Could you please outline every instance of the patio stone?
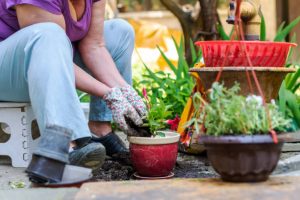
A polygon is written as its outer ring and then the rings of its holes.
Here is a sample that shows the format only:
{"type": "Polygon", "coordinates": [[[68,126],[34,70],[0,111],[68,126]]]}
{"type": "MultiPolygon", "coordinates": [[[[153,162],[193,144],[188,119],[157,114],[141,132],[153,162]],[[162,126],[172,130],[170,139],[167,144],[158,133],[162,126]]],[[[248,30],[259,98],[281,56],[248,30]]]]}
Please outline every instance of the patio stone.
{"type": "Polygon", "coordinates": [[[115,200],[135,199],[142,200],[165,199],[179,200],[180,199],[205,199],[209,200],[222,199],[238,200],[242,199],[244,200],[257,199],[264,200],[262,199],[279,200],[299,200],[300,181],[300,177],[271,177],[268,181],[260,183],[243,183],[239,184],[235,183],[228,183],[224,182],[219,179],[180,179],[143,181],[109,182],[87,183],[82,186],[75,198],[77,200],[106,200],[104,199],[115,200]]]}
{"type": "Polygon", "coordinates": [[[63,188],[57,189],[39,188],[37,189],[25,189],[5,190],[0,190],[0,199],[3,200],[73,200],[78,190],[77,188],[63,188]]]}
{"type": "Polygon", "coordinates": [[[282,160],[279,161],[277,166],[273,174],[280,174],[284,175],[291,172],[300,170],[300,155],[294,155],[296,156],[292,156],[286,159],[282,160]]]}

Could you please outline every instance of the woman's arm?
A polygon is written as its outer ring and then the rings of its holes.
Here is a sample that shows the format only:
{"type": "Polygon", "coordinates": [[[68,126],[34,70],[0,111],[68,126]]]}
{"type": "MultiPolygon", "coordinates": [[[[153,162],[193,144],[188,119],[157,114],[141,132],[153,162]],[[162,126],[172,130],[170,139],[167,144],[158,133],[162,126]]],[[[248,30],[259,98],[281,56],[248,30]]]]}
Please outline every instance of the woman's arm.
{"type": "Polygon", "coordinates": [[[127,85],[126,81],[122,77],[116,67],[114,62],[106,48],[103,36],[104,17],[105,11],[105,0],[100,1],[93,4],[92,14],[92,18],[89,32],[84,39],[80,42],[79,46],[79,50],[81,54],[83,60],[86,65],[93,74],[95,78],[102,82],[110,87],[122,87],[127,85]]]}
{"type": "MultiPolygon", "coordinates": [[[[65,21],[63,15],[56,15],[35,6],[27,4],[23,4],[21,5],[17,5],[16,8],[17,15],[19,24],[21,28],[38,23],[45,22],[52,22],[57,24],[63,28],[64,30],[65,28],[65,21]]],[[[104,95],[108,93],[111,89],[91,76],[74,64],[75,76],[76,87],[81,90],[85,92],[89,93],[93,95],[102,97],[104,95]]]]}
{"type": "Polygon", "coordinates": [[[16,11],[19,24],[20,28],[24,28],[24,27],[38,23],[45,22],[52,22],[57,24],[63,28],[64,30],[65,28],[65,21],[63,15],[56,15],[51,13],[47,11],[32,5],[26,4],[16,5],[16,11]]]}

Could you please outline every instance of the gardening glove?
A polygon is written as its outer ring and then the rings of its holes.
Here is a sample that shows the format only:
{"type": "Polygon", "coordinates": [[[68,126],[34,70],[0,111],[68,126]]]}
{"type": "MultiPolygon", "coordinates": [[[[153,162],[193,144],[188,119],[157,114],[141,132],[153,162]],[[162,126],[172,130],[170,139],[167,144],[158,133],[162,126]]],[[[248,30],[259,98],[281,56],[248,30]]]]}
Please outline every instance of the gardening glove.
{"type": "Polygon", "coordinates": [[[120,88],[123,95],[127,100],[135,109],[139,114],[142,118],[143,117],[147,115],[147,111],[146,106],[142,99],[134,89],[129,85],[120,88]]]}
{"type": "Polygon", "coordinates": [[[116,123],[118,127],[122,130],[128,135],[136,134],[128,124],[128,121],[130,121],[134,124],[138,126],[142,126],[143,122],[140,116],[135,109],[124,97],[120,89],[118,88],[112,88],[112,91],[103,96],[103,100],[106,102],[107,106],[111,109],[114,122],[116,123]]]}

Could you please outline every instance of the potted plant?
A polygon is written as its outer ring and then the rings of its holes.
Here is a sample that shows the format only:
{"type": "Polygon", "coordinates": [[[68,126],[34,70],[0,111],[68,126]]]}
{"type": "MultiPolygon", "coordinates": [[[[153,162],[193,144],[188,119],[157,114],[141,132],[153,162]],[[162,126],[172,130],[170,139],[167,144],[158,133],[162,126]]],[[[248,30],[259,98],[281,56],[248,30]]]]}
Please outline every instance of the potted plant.
{"type": "MultiPolygon", "coordinates": [[[[165,105],[162,101],[158,101],[154,104],[150,104],[149,100],[147,96],[144,96],[147,102],[148,110],[148,114],[144,120],[145,122],[143,127],[134,127],[134,129],[141,133],[138,135],[142,135],[145,137],[128,137],[131,160],[136,172],[134,175],[138,178],[166,178],[171,177],[174,175],[172,171],[176,162],[177,155],[178,149],[179,134],[170,130],[167,130],[169,125],[167,119],[169,119],[172,114],[170,110],[171,106],[169,105],[165,105]]],[[[173,121],[169,121],[169,123],[173,121]]]]}
{"type": "Polygon", "coordinates": [[[204,143],[207,150],[208,158],[216,172],[220,174],[222,179],[226,181],[237,182],[252,182],[265,181],[276,166],[280,155],[283,142],[282,138],[278,140],[275,131],[278,133],[284,133],[289,127],[291,123],[291,119],[285,119],[284,115],[279,110],[275,103],[263,104],[261,97],[252,95],[247,97],[238,95],[240,85],[236,84],[229,90],[217,82],[213,84],[206,101],[198,92],[193,96],[193,100],[196,111],[192,119],[187,124],[188,127],[192,127],[201,135],[199,141],[204,143]]]}

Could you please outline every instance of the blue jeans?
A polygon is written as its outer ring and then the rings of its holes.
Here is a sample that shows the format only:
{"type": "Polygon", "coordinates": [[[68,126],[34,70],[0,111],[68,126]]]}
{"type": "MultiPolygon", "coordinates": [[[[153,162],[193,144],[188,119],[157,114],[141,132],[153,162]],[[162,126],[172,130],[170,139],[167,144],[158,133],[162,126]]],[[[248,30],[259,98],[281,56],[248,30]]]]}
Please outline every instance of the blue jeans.
{"type": "MultiPolygon", "coordinates": [[[[72,138],[76,139],[84,137],[88,137],[91,135],[88,127],[76,93],[74,72],[73,65],[73,50],[72,45],[63,29],[53,23],[40,23],[22,29],[9,37],[0,43],[0,101],[21,102],[31,102],[32,107],[42,135],[47,125],[56,125],[72,130],[73,134],[72,138]]],[[[128,83],[131,83],[131,56],[134,45],[134,36],[132,28],[123,20],[118,19],[105,22],[104,33],[107,48],[111,54],[121,74],[128,83]]],[[[90,115],[90,119],[94,121],[111,121],[111,112],[99,97],[92,97],[90,115]]],[[[75,49],[75,62],[82,67],[85,67],[79,56],[75,49]]]]}

